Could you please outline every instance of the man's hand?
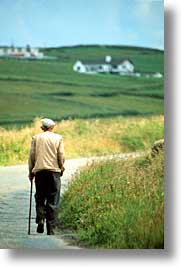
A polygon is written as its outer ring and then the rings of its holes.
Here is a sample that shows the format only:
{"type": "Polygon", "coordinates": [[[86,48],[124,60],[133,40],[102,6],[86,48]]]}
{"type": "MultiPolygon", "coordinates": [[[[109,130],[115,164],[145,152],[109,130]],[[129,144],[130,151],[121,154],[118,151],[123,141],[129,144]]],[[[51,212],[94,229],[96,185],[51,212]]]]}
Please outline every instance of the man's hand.
{"type": "Polygon", "coordinates": [[[34,178],[34,174],[32,173],[28,175],[28,177],[30,181],[31,182],[34,178]]]}
{"type": "Polygon", "coordinates": [[[63,166],[60,173],[60,177],[61,175],[62,177],[65,170],[65,168],[63,166]]]}

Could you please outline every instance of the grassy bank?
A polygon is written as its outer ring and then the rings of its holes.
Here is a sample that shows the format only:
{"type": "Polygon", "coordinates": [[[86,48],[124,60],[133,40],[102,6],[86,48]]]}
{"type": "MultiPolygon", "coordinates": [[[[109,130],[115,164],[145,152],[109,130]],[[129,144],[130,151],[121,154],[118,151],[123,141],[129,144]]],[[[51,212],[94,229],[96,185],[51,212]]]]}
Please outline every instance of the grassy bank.
{"type": "MultiPolygon", "coordinates": [[[[153,143],[156,140],[163,138],[163,116],[156,116],[158,117],[144,118],[129,118],[117,117],[105,119],[89,119],[85,120],[81,119],[62,121],[56,125],[55,132],[63,135],[66,152],[66,158],[86,157],[110,154],[114,154],[148,149],[153,143]]],[[[27,126],[21,129],[5,130],[7,129],[0,128],[0,137],[1,141],[0,146],[0,165],[9,165],[21,163],[27,163],[27,159],[29,151],[32,136],[40,132],[40,120],[37,118],[32,126],[27,126]]]]}
{"type": "Polygon", "coordinates": [[[140,159],[123,161],[119,160],[115,160],[104,162],[94,164],[83,169],[79,174],[75,176],[73,181],[68,190],[64,195],[61,204],[60,216],[65,228],[72,229],[77,233],[81,241],[87,246],[97,248],[164,248],[164,228],[163,221],[164,211],[163,213],[164,205],[163,166],[163,152],[160,155],[154,158],[145,157],[140,159]]]}

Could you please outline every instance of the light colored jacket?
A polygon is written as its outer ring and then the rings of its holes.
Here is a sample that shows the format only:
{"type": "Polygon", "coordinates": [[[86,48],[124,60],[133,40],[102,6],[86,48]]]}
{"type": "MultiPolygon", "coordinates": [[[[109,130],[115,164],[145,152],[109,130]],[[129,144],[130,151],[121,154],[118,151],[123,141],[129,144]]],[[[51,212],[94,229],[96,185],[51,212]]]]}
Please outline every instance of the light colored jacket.
{"type": "Polygon", "coordinates": [[[49,131],[45,131],[45,132],[33,136],[29,156],[29,172],[30,174],[35,173],[42,170],[48,170],[52,171],[59,172],[64,169],[63,165],[65,160],[64,159],[64,148],[62,136],[49,131]]]}

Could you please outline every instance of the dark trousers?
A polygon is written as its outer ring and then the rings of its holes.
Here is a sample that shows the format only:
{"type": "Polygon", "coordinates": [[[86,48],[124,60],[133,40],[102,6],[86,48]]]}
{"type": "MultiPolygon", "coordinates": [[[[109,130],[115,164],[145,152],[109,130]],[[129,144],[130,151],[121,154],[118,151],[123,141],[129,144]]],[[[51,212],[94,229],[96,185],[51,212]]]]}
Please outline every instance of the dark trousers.
{"type": "Polygon", "coordinates": [[[36,207],[36,223],[38,223],[46,218],[46,222],[50,227],[54,227],[56,226],[57,218],[57,214],[59,206],[60,198],[60,192],[61,184],[60,173],[56,172],[49,171],[43,170],[44,171],[37,172],[35,175],[35,181],[36,191],[35,195],[36,207]]]}

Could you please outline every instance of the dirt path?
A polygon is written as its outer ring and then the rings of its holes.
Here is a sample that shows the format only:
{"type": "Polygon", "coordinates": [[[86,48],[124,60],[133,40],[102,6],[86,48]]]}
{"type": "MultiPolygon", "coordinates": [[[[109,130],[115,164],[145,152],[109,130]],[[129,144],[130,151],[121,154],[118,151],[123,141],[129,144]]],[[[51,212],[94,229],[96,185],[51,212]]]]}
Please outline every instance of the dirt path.
{"type": "MultiPolygon", "coordinates": [[[[0,248],[33,249],[39,248],[40,249],[78,249],[78,247],[73,247],[68,245],[61,236],[62,235],[48,236],[46,234],[37,234],[36,232],[34,198],[33,196],[32,220],[31,227],[31,235],[27,235],[28,225],[29,199],[30,184],[27,177],[28,169],[27,165],[15,165],[17,166],[3,167],[0,168],[0,179],[1,183],[0,188],[0,248]]],[[[74,173],[89,162],[93,160],[101,160],[107,158],[111,159],[113,156],[107,157],[91,158],[87,159],[85,158],[79,159],[67,160],[65,166],[66,170],[62,178],[62,182],[61,195],[67,187],[69,181],[74,173]]],[[[131,156],[136,157],[141,155],[134,153],[132,154],[123,154],[115,157],[119,157],[125,159],[131,156]]]]}

